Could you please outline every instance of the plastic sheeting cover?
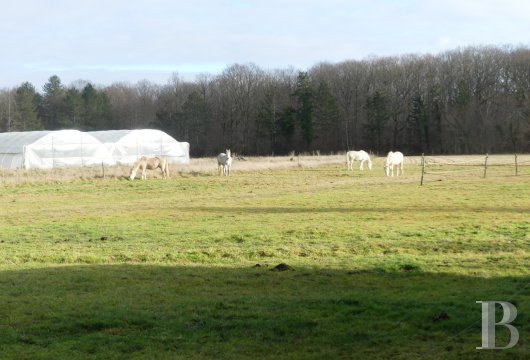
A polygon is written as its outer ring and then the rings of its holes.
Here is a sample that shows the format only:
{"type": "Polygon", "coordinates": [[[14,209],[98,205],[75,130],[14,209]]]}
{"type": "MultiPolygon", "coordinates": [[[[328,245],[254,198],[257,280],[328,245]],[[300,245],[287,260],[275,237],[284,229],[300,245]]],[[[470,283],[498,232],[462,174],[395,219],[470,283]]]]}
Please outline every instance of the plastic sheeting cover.
{"type": "Polygon", "coordinates": [[[138,129],[134,130],[119,130],[99,131],[87,132],[107,146],[108,150],[116,163],[126,165],[131,165],[142,156],[156,156],[161,155],[167,157],[170,163],[175,164],[189,164],[189,143],[185,142],[179,142],[169,135],[162,131],[153,129],[138,129]]]}
{"type": "Polygon", "coordinates": [[[60,130],[58,131],[40,131],[0,133],[0,164],[3,168],[12,169],[30,169],[34,168],[47,169],[64,167],[87,166],[99,164],[113,165],[114,162],[105,145],[89,134],[76,130],[60,130]]]}

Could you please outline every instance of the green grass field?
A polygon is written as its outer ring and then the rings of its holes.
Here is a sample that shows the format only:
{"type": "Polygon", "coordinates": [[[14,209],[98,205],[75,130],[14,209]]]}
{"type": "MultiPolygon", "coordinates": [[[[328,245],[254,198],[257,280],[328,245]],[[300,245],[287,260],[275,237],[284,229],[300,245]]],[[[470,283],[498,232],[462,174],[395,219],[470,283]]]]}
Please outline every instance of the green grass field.
{"type": "MultiPolygon", "coordinates": [[[[502,174],[484,179],[478,176],[431,176],[424,186],[419,187],[420,166],[406,168],[403,178],[385,178],[381,169],[349,172],[341,165],[238,172],[236,163],[232,177],[220,177],[207,173],[182,173],[166,181],[157,178],[131,182],[119,177],[4,184],[0,189],[0,359],[222,359],[332,359],[336,358],[369,359],[524,359],[530,352],[530,177],[502,174]],[[518,316],[514,323],[520,334],[519,344],[508,350],[476,350],[481,341],[481,300],[505,300],[517,305],[518,316]],[[295,271],[270,271],[281,262],[290,265],[295,271]]],[[[498,327],[497,346],[504,346],[509,338],[506,328],[498,327]]]]}

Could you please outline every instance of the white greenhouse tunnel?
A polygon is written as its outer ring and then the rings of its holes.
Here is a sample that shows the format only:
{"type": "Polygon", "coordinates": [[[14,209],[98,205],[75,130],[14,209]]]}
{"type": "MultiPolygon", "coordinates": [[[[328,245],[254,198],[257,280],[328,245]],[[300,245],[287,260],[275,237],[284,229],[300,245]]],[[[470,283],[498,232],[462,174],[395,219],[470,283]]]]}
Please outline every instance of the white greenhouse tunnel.
{"type": "Polygon", "coordinates": [[[140,130],[118,130],[87,132],[76,130],[40,131],[0,133],[0,166],[4,169],[46,169],[100,165],[113,165],[117,164],[130,165],[142,156],[166,156],[171,164],[189,164],[189,144],[185,142],[179,142],[163,131],[151,129],[142,129],[140,130]]]}
{"type": "Polygon", "coordinates": [[[185,142],[179,142],[163,131],[151,129],[141,129],[139,130],[119,130],[99,131],[87,132],[106,146],[112,158],[117,164],[126,165],[132,165],[140,156],[151,156],[162,155],[166,157],[171,164],[189,164],[189,143],[185,142]]]}

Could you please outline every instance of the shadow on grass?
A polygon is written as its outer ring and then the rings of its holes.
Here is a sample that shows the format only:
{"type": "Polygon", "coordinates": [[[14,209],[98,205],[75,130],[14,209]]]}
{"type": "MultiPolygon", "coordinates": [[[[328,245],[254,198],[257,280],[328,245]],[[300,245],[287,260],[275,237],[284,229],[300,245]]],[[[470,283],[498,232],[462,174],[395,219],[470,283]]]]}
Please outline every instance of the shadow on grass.
{"type": "MultiPolygon", "coordinates": [[[[301,358],[420,359],[457,358],[522,359],[528,350],[529,314],[530,277],[477,278],[444,274],[424,273],[405,266],[395,272],[370,271],[362,272],[300,268],[293,271],[275,272],[269,267],[233,268],[133,265],[102,265],[98,266],[71,266],[0,272],[0,358],[29,358],[155,358],[159,359],[190,358],[271,358],[292,359],[301,358]],[[513,302],[518,308],[519,314],[514,324],[521,332],[521,340],[515,348],[502,351],[475,350],[481,341],[480,324],[481,309],[476,300],[501,300],[513,302]]],[[[499,327],[497,341],[500,347],[507,343],[508,332],[499,327]]]]}

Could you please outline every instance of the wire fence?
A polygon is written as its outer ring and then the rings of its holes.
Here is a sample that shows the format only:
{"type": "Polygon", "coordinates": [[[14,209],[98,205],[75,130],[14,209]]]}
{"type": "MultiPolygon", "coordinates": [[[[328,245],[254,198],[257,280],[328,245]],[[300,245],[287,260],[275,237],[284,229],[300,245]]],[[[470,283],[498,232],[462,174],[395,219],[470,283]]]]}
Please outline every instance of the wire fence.
{"type": "MultiPolygon", "coordinates": [[[[420,183],[452,179],[481,179],[485,177],[530,177],[530,154],[513,154],[487,155],[477,155],[405,156],[405,175],[414,173],[412,181],[417,181],[417,174],[422,173],[420,183]],[[413,168],[414,172],[408,172],[406,168],[413,168]]],[[[95,178],[121,178],[129,176],[131,165],[108,165],[100,162],[90,166],[76,167],[56,167],[52,169],[7,169],[0,166],[0,184],[15,183],[30,183],[34,181],[59,181],[80,178],[86,179],[95,178]]],[[[344,159],[343,153],[338,155],[304,156],[295,159],[288,157],[249,157],[237,167],[239,171],[257,171],[265,169],[286,169],[296,167],[317,167],[330,164],[342,166],[344,159]]],[[[193,158],[189,164],[183,165],[172,165],[170,171],[189,174],[215,174],[217,170],[217,159],[213,158],[193,158]]],[[[373,163],[379,165],[385,158],[373,158],[373,163]]],[[[154,171],[153,175],[158,177],[158,172],[154,171]]]]}
{"type": "Polygon", "coordinates": [[[422,155],[420,160],[421,172],[421,176],[420,185],[429,180],[434,179],[439,179],[440,176],[466,176],[479,177],[484,178],[498,176],[530,176],[530,154],[493,155],[485,154],[484,155],[462,156],[428,156],[422,155]]]}

